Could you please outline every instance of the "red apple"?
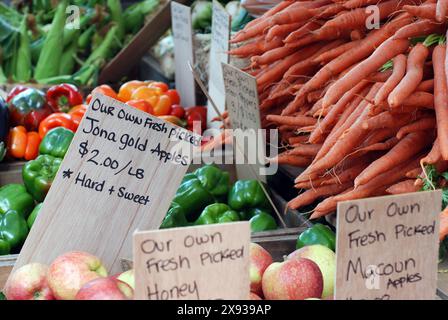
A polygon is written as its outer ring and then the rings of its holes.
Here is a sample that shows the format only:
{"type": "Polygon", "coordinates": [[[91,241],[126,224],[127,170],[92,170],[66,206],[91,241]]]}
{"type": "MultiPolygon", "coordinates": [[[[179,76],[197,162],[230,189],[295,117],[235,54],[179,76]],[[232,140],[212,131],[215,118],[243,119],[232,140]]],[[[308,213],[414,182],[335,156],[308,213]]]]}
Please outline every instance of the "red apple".
{"type": "Polygon", "coordinates": [[[250,292],[250,296],[249,299],[252,300],[262,300],[262,298],[258,295],[252,292],[250,292]]]}
{"type": "Polygon", "coordinates": [[[131,269],[124,272],[123,272],[117,276],[117,279],[124,282],[130,286],[134,291],[135,289],[135,282],[134,271],[135,270],[131,269]]]}
{"type": "Polygon", "coordinates": [[[12,274],[4,290],[5,295],[8,300],[51,300],[55,299],[48,285],[47,278],[48,266],[38,263],[30,263],[19,268],[12,274]]]}
{"type": "Polygon", "coordinates": [[[107,276],[107,272],[100,259],[86,252],[73,251],[62,255],[55,259],[51,265],[48,274],[48,283],[56,298],[63,300],[73,300],[80,289],[88,282],[94,279],[107,276]]]}
{"type": "Polygon", "coordinates": [[[321,273],[317,264],[308,259],[300,258],[271,264],[266,270],[263,276],[262,283],[262,289],[266,300],[301,300],[309,298],[320,298],[323,290],[323,278],[321,273]]]}
{"type": "Polygon", "coordinates": [[[263,274],[268,266],[272,264],[273,260],[271,255],[261,246],[255,243],[250,243],[250,277],[251,284],[250,285],[250,291],[255,293],[260,296],[262,292],[262,280],[263,274]]]}
{"type": "Polygon", "coordinates": [[[317,244],[318,245],[314,245],[306,246],[291,253],[288,257],[288,259],[306,258],[311,260],[317,264],[323,276],[323,284],[324,284],[322,296],[323,299],[333,296],[334,290],[334,286],[336,271],[336,256],[334,252],[330,249],[325,246],[317,244]]]}
{"type": "Polygon", "coordinates": [[[133,298],[133,290],[128,284],[113,277],[109,277],[105,278],[97,278],[85,284],[78,292],[76,296],[76,300],[129,300],[133,298]]]}

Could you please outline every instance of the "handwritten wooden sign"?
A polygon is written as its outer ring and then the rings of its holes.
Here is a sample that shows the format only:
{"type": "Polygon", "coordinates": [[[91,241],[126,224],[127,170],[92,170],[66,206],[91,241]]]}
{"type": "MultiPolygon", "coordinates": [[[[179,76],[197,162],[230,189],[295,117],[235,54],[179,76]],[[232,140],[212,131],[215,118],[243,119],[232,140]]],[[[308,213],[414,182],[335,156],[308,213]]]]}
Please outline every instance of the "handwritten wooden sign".
{"type": "Polygon", "coordinates": [[[221,224],[150,231],[135,232],[134,240],[135,300],[184,300],[225,299],[248,300],[250,284],[249,275],[249,257],[250,225],[247,221],[221,224]]]}
{"type": "Polygon", "coordinates": [[[260,169],[265,165],[265,138],[261,129],[258,93],[257,88],[256,79],[250,75],[228,64],[222,63],[222,69],[225,87],[226,96],[226,104],[236,143],[234,145],[235,160],[237,165],[237,175],[239,179],[257,179],[266,183],[266,177],[260,174],[260,169]],[[253,168],[248,168],[249,165],[253,168]]]}
{"type": "Polygon", "coordinates": [[[190,7],[186,6],[172,0],[171,5],[171,18],[174,43],[175,67],[175,75],[176,89],[178,90],[181,97],[181,103],[185,106],[192,106],[196,105],[195,87],[195,83],[193,75],[189,67],[188,63],[194,64],[193,43],[192,30],[191,11],[190,7]]]}
{"type": "Polygon", "coordinates": [[[191,161],[195,147],[200,146],[200,137],[190,132],[130,107],[118,101],[102,95],[94,95],[87,112],[82,121],[63,161],[38,217],[33,226],[19,255],[16,267],[32,262],[50,263],[59,255],[71,250],[80,250],[89,252],[99,257],[112,273],[120,271],[120,258],[132,257],[132,235],[135,230],[157,229],[164,217],[172,199],[191,161]]]}
{"type": "MultiPolygon", "coordinates": [[[[216,0],[214,0],[213,3],[212,26],[211,41],[209,67],[209,81],[208,85],[209,89],[209,94],[215,103],[221,114],[225,111],[225,90],[222,72],[221,63],[229,63],[229,57],[228,53],[229,48],[230,28],[230,16],[224,7],[216,0]]],[[[219,116],[208,101],[208,110],[207,114],[209,127],[217,127],[221,125],[219,122],[212,122],[211,120],[216,117],[219,116]]]]}
{"type": "Polygon", "coordinates": [[[436,294],[438,250],[438,231],[439,225],[438,214],[441,210],[441,191],[421,192],[402,195],[381,197],[338,203],[337,234],[337,262],[335,299],[381,299],[385,300],[406,299],[434,299],[436,294]]]}

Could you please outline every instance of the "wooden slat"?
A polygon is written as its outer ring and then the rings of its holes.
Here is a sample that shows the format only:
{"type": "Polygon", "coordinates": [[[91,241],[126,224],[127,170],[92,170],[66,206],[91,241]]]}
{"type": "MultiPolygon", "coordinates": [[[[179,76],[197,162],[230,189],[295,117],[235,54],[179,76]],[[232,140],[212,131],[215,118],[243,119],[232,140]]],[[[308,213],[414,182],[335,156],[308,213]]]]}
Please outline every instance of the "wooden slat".
{"type": "MultiPolygon", "coordinates": [[[[164,33],[171,27],[170,0],[162,0],[158,9],[151,15],[149,20],[135,36],[128,45],[119,52],[106,66],[101,72],[99,78],[99,83],[108,83],[119,82],[141,59],[164,33]]],[[[185,0],[178,0],[179,3],[188,3],[191,1],[185,0]]]]}

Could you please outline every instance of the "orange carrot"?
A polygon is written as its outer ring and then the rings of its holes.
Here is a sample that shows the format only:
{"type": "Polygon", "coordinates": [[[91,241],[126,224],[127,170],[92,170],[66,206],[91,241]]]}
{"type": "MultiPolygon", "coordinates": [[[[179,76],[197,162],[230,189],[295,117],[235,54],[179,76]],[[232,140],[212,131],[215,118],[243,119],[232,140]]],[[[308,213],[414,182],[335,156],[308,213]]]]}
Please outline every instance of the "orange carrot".
{"type": "Polygon", "coordinates": [[[315,20],[308,22],[305,25],[293,32],[284,39],[285,44],[286,43],[290,43],[294,42],[303,37],[312,33],[313,31],[317,30],[322,26],[323,22],[319,21],[320,20],[314,21],[315,20]]]}
{"type": "Polygon", "coordinates": [[[446,0],[439,0],[437,1],[436,10],[436,20],[439,22],[445,22],[447,17],[448,9],[448,1],[446,0]]]}
{"type": "Polygon", "coordinates": [[[407,39],[420,36],[426,36],[435,33],[439,33],[443,29],[442,25],[428,19],[420,20],[413,23],[407,25],[398,30],[393,37],[393,39],[407,39]]]}
{"type": "Polygon", "coordinates": [[[398,138],[394,137],[391,138],[383,142],[380,142],[376,143],[363,147],[360,148],[355,151],[357,153],[364,153],[372,151],[381,151],[388,150],[392,148],[399,142],[398,138]]]}
{"type": "Polygon", "coordinates": [[[422,131],[431,129],[435,127],[436,123],[435,119],[432,117],[426,117],[418,120],[405,126],[401,127],[396,136],[398,139],[402,139],[406,134],[417,131],[422,131]]]}
{"type": "Polygon", "coordinates": [[[258,38],[251,42],[240,47],[230,50],[228,54],[242,57],[246,57],[254,55],[261,54],[265,52],[279,47],[283,45],[282,39],[277,37],[271,41],[267,42],[259,38],[258,38]]]}
{"type": "MultiPolygon", "coordinates": [[[[346,52],[323,67],[300,89],[297,95],[297,100],[300,100],[306,94],[321,87],[336,74],[338,74],[349,67],[370,55],[376,48],[379,45],[395,33],[398,29],[412,21],[408,15],[402,15],[385,25],[379,30],[372,31],[365,39],[363,39],[359,46],[346,52]]],[[[281,114],[287,115],[295,111],[296,105],[292,105],[288,107],[281,114]]]]}
{"type": "Polygon", "coordinates": [[[426,164],[434,164],[438,162],[442,159],[442,156],[440,152],[440,147],[438,139],[436,139],[433,144],[431,151],[423,158],[421,159],[421,163],[420,161],[422,167],[426,164]]]}
{"type": "Polygon", "coordinates": [[[366,79],[372,82],[385,82],[389,79],[392,74],[392,70],[388,70],[383,72],[378,72],[374,73],[366,79]]]}
{"type": "Polygon", "coordinates": [[[375,194],[379,189],[381,194],[385,191],[386,187],[401,180],[405,175],[406,172],[415,167],[419,159],[416,159],[409,162],[405,162],[394,168],[376,176],[367,183],[358,187],[352,188],[341,194],[328,198],[319,204],[309,219],[316,219],[336,209],[337,202],[358,199],[369,197],[375,194]]]}
{"type": "Polygon", "coordinates": [[[290,24],[309,20],[314,17],[314,12],[304,7],[301,2],[296,2],[287,9],[277,13],[268,21],[268,26],[271,27],[275,25],[290,24]]]}
{"type": "Polygon", "coordinates": [[[321,8],[316,9],[312,10],[315,11],[315,16],[317,19],[328,18],[332,17],[344,10],[344,8],[341,4],[337,3],[333,3],[328,5],[321,8]]]}
{"type": "Polygon", "coordinates": [[[406,72],[406,63],[407,59],[405,55],[401,54],[393,58],[393,72],[392,74],[381,88],[373,100],[375,105],[378,105],[386,99],[387,97],[400,82],[403,78],[406,72]]]}
{"type": "Polygon", "coordinates": [[[379,159],[375,161],[366,168],[355,180],[355,187],[365,184],[372,179],[380,174],[389,170],[411,158],[433,141],[432,135],[427,132],[412,132],[404,138],[387,153],[379,159]]]}
{"type": "Polygon", "coordinates": [[[346,43],[343,44],[331,50],[326,51],[321,54],[313,60],[316,63],[324,64],[336,58],[340,55],[347,51],[357,47],[360,43],[359,39],[358,41],[353,41],[346,43]]]}
{"type": "Polygon", "coordinates": [[[440,219],[439,226],[439,240],[441,241],[445,239],[445,238],[448,234],[448,207],[447,207],[440,213],[439,218],[440,219]]]}
{"type": "Polygon", "coordinates": [[[301,27],[306,23],[303,22],[300,22],[296,23],[287,24],[279,25],[275,25],[274,27],[270,28],[265,38],[266,41],[270,41],[276,37],[284,38],[292,32],[295,31],[301,27]]]}
{"type": "Polygon", "coordinates": [[[414,6],[408,5],[403,6],[403,10],[415,16],[420,18],[427,19],[435,20],[436,12],[436,4],[431,3],[429,4],[418,5],[414,6]]]}
{"type": "Polygon", "coordinates": [[[278,124],[282,124],[296,126],[305,126],[312,125],[316,124],[317,120],[313,118],[304,116],[289,116],[273,115],[269,115],[265,118],[270,121],[274,122],[278,124]]]}
{"type": "Polygon", "coordinates": [[[309,138],[308,137],[307,135],[303,135],[301,136],[291,137],[288,142],[292,145],[299,144],[307,142],[309,138]]]}
{"type": "Polygon", "coordinates": [[[381,44],[370,57],[363,61],[349,72],[342,78],[338,80],[330,87],[325,96],[323,102],[323,107],[327,107],[336,101],[347,91],[359,82],[378,69],[391,59],[407,50],[410,44],[408,40],[400,39],[402,40],[388,40],[381,44]]]}
{"type": "Polygon", "coordinates": [[[439,45],[434,48],[433,55],[434,81],[434,107],[436,112],[437,126],[437,134],[441,153],[444,160],[448,160],[448,95],[447,78],[445,72],[446,45],[439,45]]]}
{"type": "Polygon", "coordinates": [[[429,51],[427,47],[421,43],[417,43],[412,49],[408,56],[406,74],[400,82],[388,96],[388,102],[391,107],[397,107],[401,105],[405,99],[411,95],[415,90],[421,82],[423,78],[423,65],[425,61],[429,54],[429,51]]]}
{"type": "MultiPolygon", "coordinates": [[[[332,144],[332,139],[327,138],[321,150],[322,153],[327,152],[324,156],[312,164],[312,172],[321,172],[334,166],[344,159],[346,155],[350,154],[351,150],[356,146],[364,139],[368,132],[362,128],[361,124],[362,120],[366,118],[368,114],[368,107],[367,109],[368,102],[364,101],[357,107],[361,109],[359,116],[355,116],[356,112],[353,112],[351,116],[353,121],[348,131],[345,128],[348,126],[341,126],[338,130],[338,137],[336,143],[332,144]],[[324,147],[326,144],[328,147],[327,141],[330,141],[331,145],[328,151],[324,147]],[[341,128],[345,130],[343,132],[341,128]]],[[[372,96],[376,94],[381,84],[374,84],[366,99],[367,100],[372,99],[372,96]]],[[[350,123],[348,119],[346,122],[350,123]]]]}
{"type": "Polygon", "coordinates": [[[419,177],[420,176],[421,176],[422,171],[420,167],[416,167],[418,168],[415,168],[411,170],[406,173],[406,177],[409,178],[415,179],[419,177]]]}
{"type": "Polygon", "coordinates": [[[300,156],[296,156],[285,154],[279,154],[278,156],[270,159],[269,162],[272,163],[276,163],[280,165],[289,165],[297,167],[303,167],[307,166],[311,163],[311,159],[307,157],[300,156]]]}
{"type": "Polygon", "coordinates": [[[348,0],[343,3],[343,6],[347,9],[353,9],[362,7],[374,4],[377,4],[385,0],[348,0]]]}
{"type": "MultiPolygon", "coordinates": [[[[300,50],[286,57],[278,62],[274,65],[270,66],[268,70],[260,76],[257,76],[257,86],[263,87],[270,83],[280,80],[288,69],[295,64],[308,57],[312,54],[313,50],[318,50],[317,46],[309,50],[300,50]]],[[[323,46],[323,44],[319,44],[319,46],[323,46]]]]}
{"type": "Polygon", "coordinates": [[[430,79],[428,80],[422,81],[416,89],[417,93],[418,91],[430,93],[433,92],[434,88],[434,79],[430,79]]]}
{"type": "Polygon", "coordinates": [[[344,95],[330,110],[326,117],[321,121],[317,125],[316,130],[313,131],[310,136],[310,142],[313,143],[320,141],[320,138],[324,132],[326,132],[330,126],[334,124],[337,120],[337,116],[342,113],[343,109],[353,98],[357,94],[367,86],[368,82],[366,81],[362,81],[350,90],[344,94],[344,95]]]}
{"type": "Polygon", "coordinates": [[[409,179],[397,183],[393,185],[386,189],[386,192],[393,195],[399,194],[410,193],[419,191],[419,188],[414,185],[414,181],[413,179],[409,179]]]}
{"type": "Polygon", "coordinates": [[[251,56],[252,67],[255,67],[259,65],[265,65],[273,63],[290,55],[297,51],[295,48],[291,48],[283,46],[284,47],[278,47],[271,50],[265,52],[261,55],[256,55],[252,57],[251,56]]]}
{"type": "Polygon", "coordinates": [[[271,17],[277,13],[285,9],[294,3],[294,1],[283,1],[273,8],[267,11],[263,16],[248,23],[245,28],[237,33],[230,41],[230,43],[236,43],[251,39],[255,36],[260,34],[269,26],[270,22],[269,17],[271,17]]]}
{"type": "Polygon", "coordinates": [[[321,197],[326,197],[332,195],[338,194],[353,185],[352,182],[347,182],[343,184],[335,184],[324,186],[319,187],[312,189],[306,191],[287,203],[288,208],[295,209],[311,204],[321,197]]]}
{"type": "Polygon", "coordinates": [[[318,152],[322,146],[321,144],[302,144],[297,146],[296,146],[292,149],[287,151],[287,154],[291,155],[302,156],[314,157],[318,152]]]}

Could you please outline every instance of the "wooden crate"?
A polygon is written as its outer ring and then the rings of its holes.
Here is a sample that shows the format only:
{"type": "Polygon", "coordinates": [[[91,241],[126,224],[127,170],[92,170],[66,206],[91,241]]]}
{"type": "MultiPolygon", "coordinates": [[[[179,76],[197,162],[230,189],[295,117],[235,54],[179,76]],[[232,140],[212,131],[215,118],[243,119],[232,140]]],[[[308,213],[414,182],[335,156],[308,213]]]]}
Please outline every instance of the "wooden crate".
{"type": "Polygon", "coordinates": [[[0,290],[5,287],[4,286],[14,265],[18,255],[7,255],[3,256],[0,256],[0,290]]]}
{"type": "MultiPolygon", "coordinates": [[[[171,26],[171,19],[170,0],[161,0],[159,6],[156,11],[150,14],[146,18],[146,23],[134,37],[128,45],[124,48],[104,67],[99,76],[99,83],[113,83],[120,82],[124,76],[126,76],[132,68],[138,64],[141,59],[149,50],[171,26]]],[[[178,3],[187,4],[191,2],[190,0],[177,0],[178,3]]]]}
{"type": "Polygon", "coordinates": [[[25,162],[19,161],[15,161],[11,162],[8,162],[0,163],[0,187],[7,184],[13,183],[17,183],[22,184],[22,167],[24,163],[25,162]]]}

